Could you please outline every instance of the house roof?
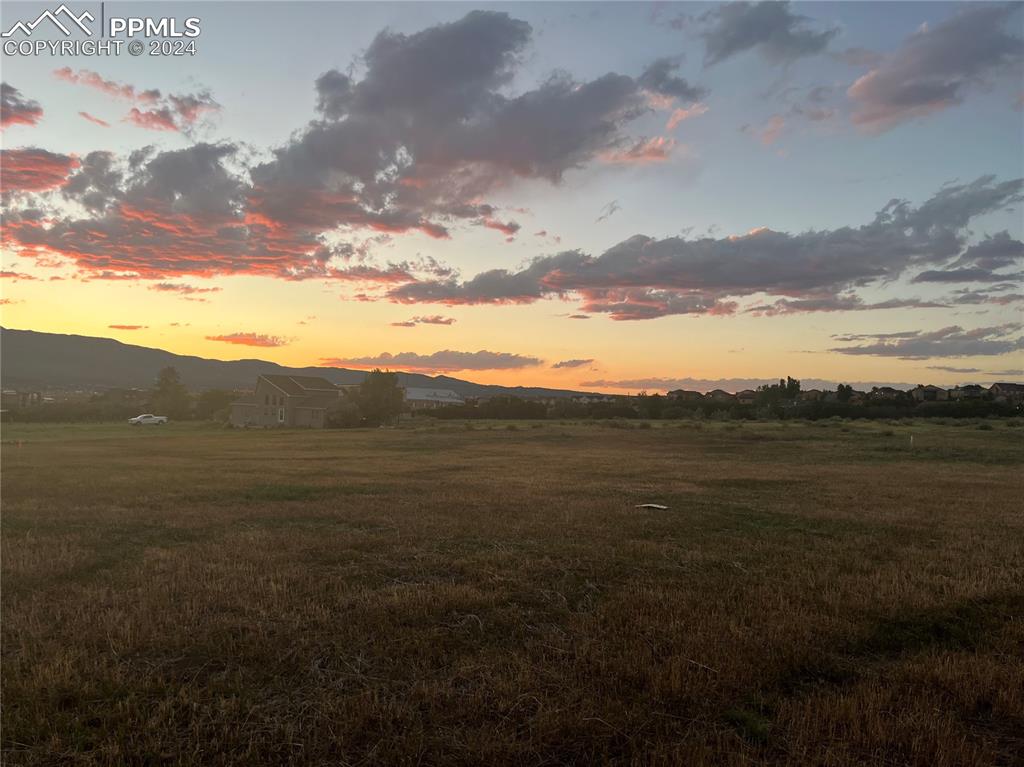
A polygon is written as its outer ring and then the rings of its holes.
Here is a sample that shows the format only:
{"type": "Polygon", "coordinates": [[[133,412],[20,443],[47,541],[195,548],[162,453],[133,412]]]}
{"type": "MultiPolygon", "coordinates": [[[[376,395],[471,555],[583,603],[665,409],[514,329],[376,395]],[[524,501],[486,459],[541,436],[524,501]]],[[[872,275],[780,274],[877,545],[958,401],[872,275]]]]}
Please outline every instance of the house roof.
{"type": "Polygon", "coordinates": [[[994,386],[998,386],[1001,390],[1009,392],[1024,392],[1024,384],[1004,382],[999,382],[992,385],[994,386]]]}
{"type": "Polygon", "coordinates": [[[268,375],[262,375],[259,377],[264,379],[285,393],[291,395],[301,395],[321,391],[337,392],[337,387],[322,377],[308,376],[268,375]]]}
{"type": "Polygon", "coordinates": [[[294,408],[320,409],[327,409],[339,401],[339,393],[316,393],[303,397],[294,403],[294,408]]]}
{"type": "Polygon", "coordinates": [[[453,404],[461,404],[464,402],[463,398],[453,391],[448,389],[438,389],[414,387],[407,387],[405,390],[405,401],[414,401],[443,402],[453,404]]]}

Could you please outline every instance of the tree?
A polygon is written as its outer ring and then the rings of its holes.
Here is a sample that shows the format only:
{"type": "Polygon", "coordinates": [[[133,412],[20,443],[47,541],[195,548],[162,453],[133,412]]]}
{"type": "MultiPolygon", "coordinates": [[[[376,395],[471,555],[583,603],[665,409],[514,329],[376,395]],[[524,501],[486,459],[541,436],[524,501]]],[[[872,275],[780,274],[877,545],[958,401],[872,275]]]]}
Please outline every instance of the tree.
{"type": "Polygon", "coordinates": [[[339,398],[337,402],[329,408],[326,414],[325,425],[329,428],[351,428],[358,427],[361,423],[361,416],[358,403],[358,395],[353,395],[347,392],[339,398]]]}
{"type": "Polygon", "coordinates": [[[238,396],[232,391],[217,389],[212,389],[203,392],[198,398],[195,409],[195,418],[205,420],[213,420],[221,414],[225,414],[230,405],[238,396]]]}
{"type": "Polygon", "coordinates": [[[156,388],[150,400],[150,406],[154,413],[180,419],[188,417],[191,403],[186,388],[181,382],[177,370],[173,367],[165,367],[159,372],[156,388]]]}
{"type": "Polygon", "coordinates": [[[852,385],[839,384],[837,388],[837,401],[844,403],[849,401],[852,397],[853,389],[852,385]]]}
{"type": "Polygon", "coordinates": [[[404,399],[402,390],[398,383],[397,373],[373,369],[366,377],[360,386],[358,397],[358,404],[361,416],[368,425],[378,425],[390,423],[401,413],[404,399]]]}

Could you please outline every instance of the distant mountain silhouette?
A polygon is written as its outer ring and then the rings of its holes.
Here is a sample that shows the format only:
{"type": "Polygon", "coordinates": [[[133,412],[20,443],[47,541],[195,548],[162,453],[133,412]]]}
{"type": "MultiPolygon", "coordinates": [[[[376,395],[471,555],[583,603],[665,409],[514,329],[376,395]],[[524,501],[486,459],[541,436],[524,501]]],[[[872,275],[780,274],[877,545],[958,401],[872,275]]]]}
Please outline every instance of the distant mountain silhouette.
{"type": "MultiPolygon", "coordinates": [[[[68,389],[147,388],[153,385],[161,368],[175,366],[187,388],[194,390],[221,389],[252,389],[259,374],[318,375],[340,385],[361,383],[366,371],[327,367],[292,368],[257,359],[226,361],[176,354],[162,350],[122,343],[113,339],[0,328],[0,369],[4,388],[49,388],[68,389]]],[[[536,387],[511,387],[479,384],[443,375],[434,377],[422,374],[398,372],[401,386],[450,389],[465,397],[489,397],[499,395],[530,397],[568,397],[580,392],[536,387]]]]}

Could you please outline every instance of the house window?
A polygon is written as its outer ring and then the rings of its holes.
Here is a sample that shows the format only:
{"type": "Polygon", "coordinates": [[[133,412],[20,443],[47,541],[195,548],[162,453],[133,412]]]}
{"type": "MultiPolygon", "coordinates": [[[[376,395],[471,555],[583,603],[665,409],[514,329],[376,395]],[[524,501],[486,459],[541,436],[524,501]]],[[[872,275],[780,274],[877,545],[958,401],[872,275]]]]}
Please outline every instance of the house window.
{"type": "Polygon", "coordinates": [[[278,409],[278,422],[280,423],[284,423],[285,419],[285,410],[283,407],[278,409]]]}
{"type": "Polygon", "coordinates": [[[270,403],[270,397],[269,395],[265,395],[265,405],[269,405],[270,403]]]}

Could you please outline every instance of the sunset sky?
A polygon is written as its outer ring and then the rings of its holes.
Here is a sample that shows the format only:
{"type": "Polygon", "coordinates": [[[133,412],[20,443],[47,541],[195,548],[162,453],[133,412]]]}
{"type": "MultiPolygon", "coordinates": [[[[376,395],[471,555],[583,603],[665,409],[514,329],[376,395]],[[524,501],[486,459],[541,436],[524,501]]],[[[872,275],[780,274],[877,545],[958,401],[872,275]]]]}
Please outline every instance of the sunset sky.
{"type": "MultiPolygon", "coordinates": [[[[99,336],[205,357],[439,372],[481,382],[619,391],[703,388],[784,376],[849,382],[944,383],[1024,380],[1024,5],[973,3],[562,4],[107,3],[106,13],[200,17],[203,26],[195,57],[3,56],[3,327],[99,336]]],[[[54,6],[4,2],[2,30],[54,6]]]]}

